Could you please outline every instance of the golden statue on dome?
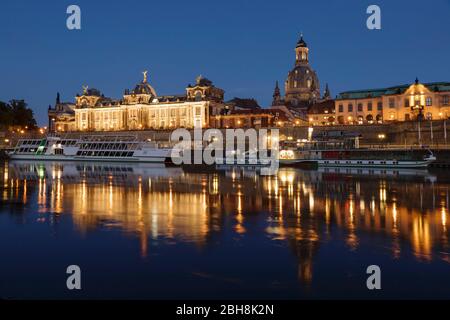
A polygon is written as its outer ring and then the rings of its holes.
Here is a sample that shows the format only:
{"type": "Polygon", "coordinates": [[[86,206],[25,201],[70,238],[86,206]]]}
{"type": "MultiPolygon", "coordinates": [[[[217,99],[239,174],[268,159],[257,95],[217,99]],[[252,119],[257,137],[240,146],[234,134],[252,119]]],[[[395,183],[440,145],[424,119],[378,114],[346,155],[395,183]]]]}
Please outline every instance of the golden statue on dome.
{"type": "Polygon", "coordinates": [[[143,73],[143,83],[146,83],[147,81],[147,76],[148,72],[149,71],[145,70],[141,73],[143,73]]]}

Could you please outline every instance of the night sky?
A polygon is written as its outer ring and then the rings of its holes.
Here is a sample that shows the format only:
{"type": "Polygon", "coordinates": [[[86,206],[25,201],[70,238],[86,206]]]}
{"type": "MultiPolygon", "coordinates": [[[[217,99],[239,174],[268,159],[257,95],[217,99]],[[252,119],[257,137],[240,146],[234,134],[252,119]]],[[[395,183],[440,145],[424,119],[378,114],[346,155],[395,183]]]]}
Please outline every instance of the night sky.
{"type": "Polygon", "coordinates": [[[415,0],[379,1],[350,0],[278,1],[244,0],[210,1],[142,1],[135,0],[119,1],[28,1],[13,0],[0,3],[0,100],[25,99],[33,109],[40,124],[45,124],[48,105],[53,104],[58,90],[64,101],[72,101],[83,85],[100,89],[107,96],[120,98],[125,88],[131,88],[142,79],[141,71],[149,69],[149,81],[159,95],[183,93],[187,83],[194,83],[200,73],[225,90],[227,100],[236,97],[255,97],[263,107],[270,105],[275,81],[283,83],[294,62],[294,47],[302,31],[310,49],[310,63],[317,72],[321,83],[321,92],[328,81],[333,96],[342,91],[349,90],[382,87],[413,82],[416,76],[423,82],[450,81],[450,0],[419,1],[415,0]],[[82,30],[69,31],[66,27],[66,7],[74,3],[81,7],[82,30]],[[366,26],[366,8],[371,4],[378,4],[382,11],[382,30],[368,30],[366,26]]]}

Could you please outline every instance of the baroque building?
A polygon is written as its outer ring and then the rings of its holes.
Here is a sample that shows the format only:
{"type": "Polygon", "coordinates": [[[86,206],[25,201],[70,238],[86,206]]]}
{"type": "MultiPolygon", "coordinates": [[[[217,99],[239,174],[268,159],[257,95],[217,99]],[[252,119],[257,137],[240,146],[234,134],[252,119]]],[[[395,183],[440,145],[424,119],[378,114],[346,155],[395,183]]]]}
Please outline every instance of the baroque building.
{"type": "MultiPolygon", "coordinates": [[[[285,93],[283,98],[277,81],[274,89],[272,106],[275,107],[283,105],[291,109],[295,109],[305,114],[310,106],[317,102],[322,100],[320,93],[320,84],[319,79],[316,73],[309,64],[309,49],[302,35],[295,48],[295,61],[294,68],[288,72],[288,75],[284,85],[285,93]]],[[[329,97],[329,91],[327,85],[327,94],[329,97]]]]}
{"type": "Polygon", "coordinates": [[[370,124],[386,122],[417,120],[418,118],[427,120],[446,119],[450,117],[450,82],[421,83],[416,78],[415,83],[385,88],[341,92],[335,100],[335,120],[337,124],[370,124]]]}
{"type": "Polygon", "coordinates": [[[214,121],[214,117],[222,112],[225,108],[223,90],[214,86],[212,81],[200,76],[196,79],[195,85],[188,85],[185,94],[169,96],[158,96],[154,88],[149,84],[146,71],[145,70],[143,80],[131,90],[125,90],[122,100],[116,100],[103,96],[99,90],[84,87],[82,95],[77,95],[75,107],[75,131],[110,131],[152,129],[173,129],[181,127],[189,128],[200,127],[210,127],[214,121]]]}
{"type": "Polygon", "coordinates": [[[59,92],[57,95],[54,107],[49,104],[48,113],[48,128],[49,132],[62,131],[75,131],[75,104],[70,102],[61,102],[59,92]]]}

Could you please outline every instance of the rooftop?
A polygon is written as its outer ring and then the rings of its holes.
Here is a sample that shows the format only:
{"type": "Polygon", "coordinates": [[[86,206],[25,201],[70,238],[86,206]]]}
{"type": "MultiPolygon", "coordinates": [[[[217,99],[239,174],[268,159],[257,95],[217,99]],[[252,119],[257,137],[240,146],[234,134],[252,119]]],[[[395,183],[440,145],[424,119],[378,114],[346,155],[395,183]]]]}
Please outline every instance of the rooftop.
{"type": "MultiPolygon", "coordinates": [[[[387,95],[400,94],[404,93],[412,84],[405,84],[391,87],[374,89],[357,90],[341,92],[337,97],[336,100],[353,99],[359,99],[379,97],[383,95],[387,95]]],[[[436,92],[446,91],[450,91],[450,82],[433,82],[431,83],[426,83],[422,84],[430,90],[436,92]]]]}

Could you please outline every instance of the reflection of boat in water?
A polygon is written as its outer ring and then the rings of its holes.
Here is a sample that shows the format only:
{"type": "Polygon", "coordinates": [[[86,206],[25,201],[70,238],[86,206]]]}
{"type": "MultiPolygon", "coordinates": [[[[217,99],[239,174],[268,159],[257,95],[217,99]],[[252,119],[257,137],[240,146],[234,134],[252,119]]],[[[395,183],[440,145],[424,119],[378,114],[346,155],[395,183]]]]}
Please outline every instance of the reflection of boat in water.
{"type": "Polygon", "coordinates": [[[366,176],[389,177],[419,177],[424,179],[430,182],[436,182],[437,178],[435,175],[430,174],[427,170],[410,168],[412,169],[404,168],[355,168],[323,167],[319,167],[317,172],[328,174],[348,174],[358,176],[366,176]]]}
{"type": "Polygon", "coordinates": [[[41,161],[45,160],[62,161],[101,161],[130,162],[152,162],[163,163],[169,160],[171,148],[160,148],[158,144],[149,141],[143,142],[132,136],[117,135],[119,136],[85,136],[78,139],[74,139],[48,136],[42,139],[20,139],[14,149],[9,154],[10,160],[37,160],[41,161]]]}
{"type": "Polygon", "coordinates": [[[317,167],[324,167],[385,168],[426,168],[437,159],[430,150],[424,149],[362,148],[359,147],[359,135],[351,133],[338,132],[339,134],[332,132],[325,132],[314,140],[286,141],[281,144],[280,159],[281,164],[299,165],[313,162],[317,163],[317,167]]]}
{"type": "Polygon", "coordinates": [[[173,167],[167,167],[163,164],[153,163],[128,163],[106,162],[102,163],[94,162],[63,162],[41,161],[27,161],[19,160],[8,163],[9,178],[13,178],[30,180],[47,179],[61,179],[65,181],[79,181],[81,178],[93,182],[101,182],[114,178],[114,181],[130,181],[151,177],[175,177],[183,174],[182,168],[173,167]]]}

